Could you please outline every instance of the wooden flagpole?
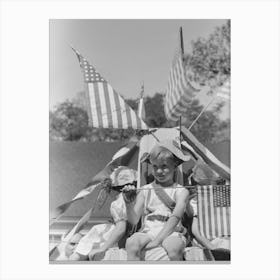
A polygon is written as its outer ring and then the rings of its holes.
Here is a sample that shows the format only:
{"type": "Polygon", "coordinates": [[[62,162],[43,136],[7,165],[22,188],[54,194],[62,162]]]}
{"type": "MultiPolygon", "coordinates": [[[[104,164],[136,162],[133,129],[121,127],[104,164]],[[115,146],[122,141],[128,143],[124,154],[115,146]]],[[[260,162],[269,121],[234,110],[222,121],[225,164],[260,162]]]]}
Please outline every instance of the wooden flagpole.
{"type": "MultiPolygon", "coordinates": [[[[182,56],[182,60],[184,61],[183,57],[184,53],[184,47],[183,34],[182,25],[180,28],[180,55],[182,56]]],[[[181,132],[182,118],[180,114],[179,121],[179,142],[181,146],[181,132]]]]}
{"type": "MultiPolygon", "coordinates": [[[[142,81],[141,91],[140,96],[140,100],[141,100],[142,97],[143,99],[142,107],[143,105],[144,107],[144,81],[142,81]]],[[[160,140],[155,136],[153,132],[154,131],[152,128],[150,131],[149,129],[149,134],[150,134],[155,138],[157,142],[160,142],[160,140]]],[[[140,105],[140,101],[139,100],[139,102],[140,105]]],[[[139,116],[140,118],[142,117],[140,116],[139,116]]],[[[142,109],[141,107],[140,109],[142,109]]]]}
{"type": "Polygon", "coordinates": [[[203,108],[199,114],[189,127],[188,130],[190,130],[200,117],[206,110],[214,100],[216,97],[217,96],[214,96],[207,105],[203,108]]]}

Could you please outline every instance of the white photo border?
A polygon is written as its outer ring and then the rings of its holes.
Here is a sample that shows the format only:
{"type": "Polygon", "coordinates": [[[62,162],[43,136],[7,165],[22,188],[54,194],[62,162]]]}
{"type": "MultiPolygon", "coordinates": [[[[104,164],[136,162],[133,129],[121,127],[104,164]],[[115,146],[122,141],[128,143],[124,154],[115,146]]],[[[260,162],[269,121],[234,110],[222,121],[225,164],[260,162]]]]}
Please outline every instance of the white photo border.
{"type": "Polygon", "coordinates": [[[1,248],[0,253],[1,279],[155,279],[280,279],[279,264],[279,169],[279,48],[279,1],[119,1],[1,1],[1,194],[1,248]],[[232,198],[232,259],[230,265],[146,265],[95,265],[50,265],[48,258],[48,219],[49,163],[48,156],[49,66],[49,19],[61,19],[63,18],[131,18],[164,18],[231,19],[232,35],[232,83],[231,116],[232,198]]]}

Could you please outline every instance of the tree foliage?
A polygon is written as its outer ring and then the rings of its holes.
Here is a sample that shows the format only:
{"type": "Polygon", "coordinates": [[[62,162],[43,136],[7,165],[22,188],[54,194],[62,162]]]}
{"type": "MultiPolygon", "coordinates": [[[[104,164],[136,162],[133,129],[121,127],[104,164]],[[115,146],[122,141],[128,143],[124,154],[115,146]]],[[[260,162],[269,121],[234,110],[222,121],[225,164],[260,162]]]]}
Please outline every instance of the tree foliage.
{"type": "MultiPolygon", "coordinates": [[[[230,77],[230,20],[227,23],[215,29],[213,33],[207,38],[200,38],[192,42],[191,52],[185,58],[186,66],[193,79],[201,85],[206,85],[213,89],[218,86],[230,77]]],[[[50,138],[53,139],[72,141],[82,140],[87,141],[113,141],[127,139],[136,133],[131,129],[102,129],[92,128],[88,126],[88,119],[86,103],[85,92],[78,92],[76,96],[73,100],[64,102],[58,105],[49,115],[50,121],[50,138]]],[[[220,120],[219,115],[224,104],[221,102],[211,110],[205,111],[192,128],[191,131],[202,143],[213,142],[229,139],[230,129],[230,120],[220,120]]],[[[173,127],[179,123],[166,120],[164,109],[164,95],[161,93],[156,93],[151,97],[145,97],[145,102],[146,117],[145,121],[149,127],[173,127]]],[[[204,107],[196,99],[191,102],[182,115],[181,124],[188,128],[204,107]]],[[[129,99],[125,101],[130,105],[132,109],[137,110],[138,105],[138,101],[133,99],[129,99]]]]}
{"type": "Polygon", "coordinates": [[[230,21],[228,20],[226,24],[216,28],[212,34],[206,39],[204,38],[200,38],[192,42],[192,50],[190,54],[186,56],[185,60],[190,68],[194,74],[194,78],[198,83],[210,86],[211,89],[222,83],[229,77],[231,72],[230,55],[230,21]]]}
{"type": "MultiPolygon", "coordinates": [[[[50,135],[51,139],[56,139],[68,141],[75,141],[79,140],[88,141],[114,141],[127,139],[136,133],[133,129],[104,129],[92,128],[88,126],[88,116],[85,108],[78,107],[77,105],[70,101],[66,101],[57,106],[55,110],[50,112],[50,135]]],[[[204,112],[192,128],[192,132],[201,142],[215,142],[227,139],[229,138],[229,129],[230,125],[229,120],[222,121],[219,117],[223,104],[219,102],[214,109],[204,112]]],[[[149,127],[173,127],[179,124],[178,123],[169,121],[166,120],[164,112],[164,94],[157,93],[152,97],[147,97],[145,101],[146,118],[146,122],[149,127]]],[[[204,107],[199,102],[196,98],[188,107],[182,117],[182,126],[189,127],[204,107]]],[[[137,100],[126,100],[132,107],[137,108],[137,100]]]]}
{"type": "Polygon", "coordinates": [[[70,141],[75,141],[81,139],[87,133],[88,127],[88,117],[87,112],[83,108],[79,107],[72,102],[68,100],[60,104],[56,108],[50,115],[50,130],[53,136],[63,140],[70,141]]]}
{"type": "Polygon", "coordinates": [[[164,104],[163,95],[159,93],[157,93],[152,97],[147,97],[145,101],[146,120],[145,120],[148,126],[151,127],[165,127],[167,122],[164,111],[164,104]]]}

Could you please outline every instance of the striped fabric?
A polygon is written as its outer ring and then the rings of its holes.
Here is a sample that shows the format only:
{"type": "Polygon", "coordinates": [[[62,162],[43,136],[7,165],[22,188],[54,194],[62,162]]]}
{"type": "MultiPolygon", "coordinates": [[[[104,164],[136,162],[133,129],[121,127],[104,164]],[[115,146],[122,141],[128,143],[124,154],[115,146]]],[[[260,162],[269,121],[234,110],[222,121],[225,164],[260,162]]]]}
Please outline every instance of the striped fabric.
{"type": "Polygon", "coordinates": [[[216,90],[216,95],[217,97],[221,97],[221,98],[229,100],[230,98],[230,81],[229,79],[225,81],[223,85],[216,90]]]}
{"type": "Polygon", "coordinates": [[[198,214],[199,228],[201,235],[205,237],[210,240],[219,237],[226,237],[230,236],[230,186],[197,186],[198,204],[198,214]]]}
{"type": "Polygon", "coordinates": [[[104,169],[100,171],[97,175],[95,175],[85,188],[80,191],[73,199],[55,208],[50,214],[50,225],[57,221],[75,201],[80,200],[84,198],[90,194],[95,190],[102,187],[102,184],[106,178],[109,178],[110,174],[119,166],[128,166],[129,164],[138,154],[139,147],[138,146],[138,142],[131,141],[124,147],[119,150],[113,157],[112,161],[109,162],[104,169]]]}
{"type": "Polygon", "coordinates": [[[196,159],[200,158],[207,164],[224,179],[229,180],[230,178],[230,168],[228,167],[224,164],[209,151],[205,146],[201,144],[189,130],[184,127],[181,127],[181,133],[183,140],[181,144],[182,149],[190,152],[196,159]]]}
{"type": "MultiPolygon", "coordinates": [[[[58,260],[60,256],[62,259],[60,260],[65,260],[65,255],[64,257],[65,249],[66,245],[67,247],[67,242],[69,242],[72,237],[75,233],[79,232],[80,229],[87,223],[91,216],[95,208],[95,206],[94,206],[84,214],[75,226],[62,238],[61,242],[54,247],[53,247],[51,251],[49,251],[49,260],[51,261],[58,260]]],[[[99,197],[98,195],[97,199],[98,201],[98,197],[99,197]]]]}
{"type": "Polygon", "coordinates": [[[90,125],[97,128],[110,128],[125,129],[129,128],[138,129],[146,129],[147,127],[145,123],[140,119],[131,107],[126,104],[124,100],[111,86],[97,71],[87,60],[74,49],[73,49],[77,55],[84,78],[85,86],[87,97],[87,107],[90,125]]]}
{"type": "Polygon", "coordinates": [[[96,209],[100,209],[103,206],[107,199],[109,194],[108,194],[107,190],[101,188],[94,203],[93,207],[88,210],[75,225],[72,229],[68,231],[62,239],[60,243],[55,246],[50,252],[49,250],[49,260],[59,260],[60,256],[61,257],[63,258],[60,260],[65,260],[64,252],[65,254],[65,248],[67,244],[73,236],[81,230],[88,222],[96,209]]]}
{"type": "Polygon", "coordinates": [[[174,121],[178,120],[181,115],[185,112],[188,105],[200,90],[200,89],[196,87],[191,83],[187,77],[186,73],[186,69],[183,60],[182,51],[178,51],[175,56],[173,62],[170,72],[169,76],[168,85],[165,98],[165,104],[164,106],[166,118],[169,120],[174,121]]]}

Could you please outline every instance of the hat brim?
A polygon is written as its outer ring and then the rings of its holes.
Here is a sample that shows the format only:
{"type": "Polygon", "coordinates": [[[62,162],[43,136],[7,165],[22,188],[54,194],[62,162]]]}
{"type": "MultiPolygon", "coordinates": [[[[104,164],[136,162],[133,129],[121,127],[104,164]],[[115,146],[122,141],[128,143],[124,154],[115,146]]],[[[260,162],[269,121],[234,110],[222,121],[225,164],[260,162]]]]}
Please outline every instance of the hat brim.
{"type": "MultiPolygon", "coordinates": [[[[189,161],[191,158],[191,156],[183,153],[178,143],[174,140],[166,140],[168,141],[164,141],[157,143],[158,148],[159,147],[162,147],[166,149],[171,152],[174,156],[176,160],[176,164],[177,166],[183,163],[184,162],[189,161]]],[[[143,154],[140,160],[140,162],[146,162],[151,163],[150,160],[150,153],[147,153],[147,152],[143,154]]],[[[156,146],[153,147],[153,148],[154,149],[156,146]]]]}

